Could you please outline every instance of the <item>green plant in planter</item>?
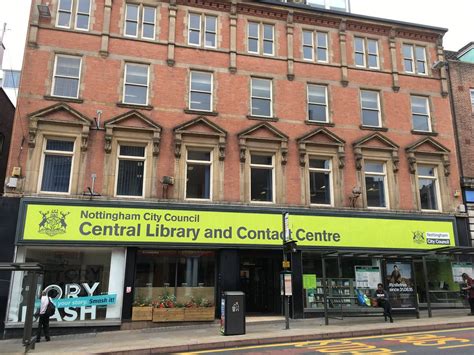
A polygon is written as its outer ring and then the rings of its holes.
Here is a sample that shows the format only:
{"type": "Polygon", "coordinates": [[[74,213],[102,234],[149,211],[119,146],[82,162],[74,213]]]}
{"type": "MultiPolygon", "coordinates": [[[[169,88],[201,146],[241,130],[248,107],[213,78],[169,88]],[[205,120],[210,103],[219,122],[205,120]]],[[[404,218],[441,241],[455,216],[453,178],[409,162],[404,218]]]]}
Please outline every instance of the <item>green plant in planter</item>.
{"type": "Polygon", "coordinates": [[[207,307],[211,307],[214,305],[209,300],[203,297],[191,297],[191,298],[185,305],[186,308],[194,308],[207,307]]]}
{"type": "Polygon", "coordinates": [[[137,297],[134,301],[132,305],[134,307],[147,307],[152,305],[151,299],[143,297],[137,297]]]}
{"type": "Polygon", "coordinates": [[[177,297],[167,292],[160,296],[159,300],[156,302],[154,302],[154,307],[159,308],[183,308],[184,304],[177,302],[176,298],[177,297]]]}

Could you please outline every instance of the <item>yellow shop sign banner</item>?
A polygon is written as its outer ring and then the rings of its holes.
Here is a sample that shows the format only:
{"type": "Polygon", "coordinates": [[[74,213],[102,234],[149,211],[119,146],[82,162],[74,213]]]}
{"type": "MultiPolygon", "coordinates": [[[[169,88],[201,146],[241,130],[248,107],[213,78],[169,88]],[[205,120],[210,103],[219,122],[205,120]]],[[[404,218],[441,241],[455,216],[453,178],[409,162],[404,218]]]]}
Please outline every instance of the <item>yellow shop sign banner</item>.
{"type": "MultiPolygon", "coordinates": [[[[23,234],[21,236],[23,241],[51,242],[118,243],[172,243],[243,245],[278,246],[282,244],[282,214],[246,212],[156,209],[142,208],[103,207],[68,205],[52,205],[27,203],[23,234]]],[[[350,217],[336,216],[319,216],[295,214],[289,214],[290,237],[298,242],[298,246],[358,247],[428,249],[455,245],[453,221],[439,221],[350,217]]]]}

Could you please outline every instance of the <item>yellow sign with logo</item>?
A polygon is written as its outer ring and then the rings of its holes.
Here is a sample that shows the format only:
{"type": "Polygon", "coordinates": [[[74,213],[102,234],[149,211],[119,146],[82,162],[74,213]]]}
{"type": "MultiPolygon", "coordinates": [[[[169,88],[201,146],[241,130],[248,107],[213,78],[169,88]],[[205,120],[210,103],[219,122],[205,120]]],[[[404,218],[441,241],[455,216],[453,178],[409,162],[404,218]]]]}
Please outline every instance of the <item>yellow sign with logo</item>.
{"type": "MultiPolygon", "coordinates": [[[[231,245],[280,246],[283,240],[282,223],[282,215],[277,213],[268,213],[137,208],[34,204],[27,203],[24,227],[21,240],[25,241],[49,242],[110,243],[186,243],[200,245],[210,245],[214,244],[231,245]]],[[[429,249],[455,245],[453,221],[440,221],[370,218],[335,216],[321,216],[294,214],[289,214],[289,237],[297,242],[299,247],[355,247],[429,249]]]]}

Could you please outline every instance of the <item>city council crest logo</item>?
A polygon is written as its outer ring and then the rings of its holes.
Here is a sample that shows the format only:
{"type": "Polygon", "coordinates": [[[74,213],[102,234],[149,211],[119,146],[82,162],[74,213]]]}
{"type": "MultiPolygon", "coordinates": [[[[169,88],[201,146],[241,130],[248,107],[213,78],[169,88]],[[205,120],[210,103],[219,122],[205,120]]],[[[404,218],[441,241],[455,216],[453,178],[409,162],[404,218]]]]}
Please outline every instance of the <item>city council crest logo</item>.
{"type": "Polygon", "coordinates": [[[414,231],[412,232],[413,236],[413,241],[418,244],[421,244],[425,242],[424,232],[420,231],[414,231]]]}
{"type": "Polygon", "coordinates": [[[38,233],[46,234],[50,236],[54,236],[58,234],[64,234],[67,228],[66,217],[70,212],[64,213],[66,212],[60,212],[56,209],[45,212],[41,211],[38,212],[42,215],[41,223],[40,221],[39,226],[38,233]]]}

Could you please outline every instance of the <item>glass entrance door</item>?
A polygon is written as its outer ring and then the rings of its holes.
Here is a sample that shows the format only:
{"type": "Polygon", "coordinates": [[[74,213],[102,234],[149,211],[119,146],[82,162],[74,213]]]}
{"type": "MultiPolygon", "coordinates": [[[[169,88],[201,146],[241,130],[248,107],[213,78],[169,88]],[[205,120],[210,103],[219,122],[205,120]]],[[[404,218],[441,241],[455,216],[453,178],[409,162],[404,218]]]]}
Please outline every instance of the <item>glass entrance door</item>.
{"type": "Polygon", "coordinates": [[[280,295],[279,276],[282,257],[280,252],[269,251],[263,252],[252,252],[242,251],[240,259],[240,279],[241,289],[246,295],[246,312],[254,313],[279,314],[281,305],[280,295]]]}

